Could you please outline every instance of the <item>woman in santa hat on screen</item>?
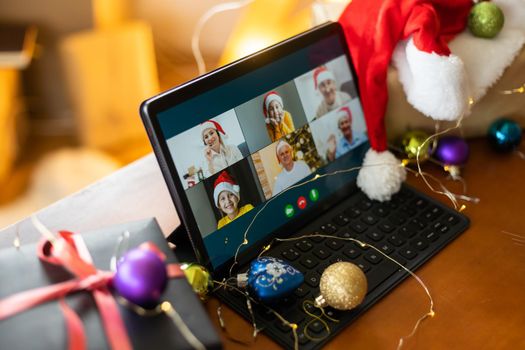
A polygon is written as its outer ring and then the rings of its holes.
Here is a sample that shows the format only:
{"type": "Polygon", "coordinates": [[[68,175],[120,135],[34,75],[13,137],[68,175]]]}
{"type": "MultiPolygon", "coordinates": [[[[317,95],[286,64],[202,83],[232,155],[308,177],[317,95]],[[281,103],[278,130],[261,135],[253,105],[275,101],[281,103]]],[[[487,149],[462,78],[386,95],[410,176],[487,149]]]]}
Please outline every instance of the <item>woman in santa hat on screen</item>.
{"type": "Polygon", "coordinates": [[[218,222],[217,229],[221,228],[254,208],[252,204],[247,204],[239,208],[240,196],[240,187],[225,170],[216,178],[214,185],[214,190],[213,194],[216,207],[220,210],[221,215],[223,216],[218,222]]]}
{"type": "Polygon", "coordinates": [[[331,111],[340,107],[345,103],[351,100],[351,97],[345,92],[339,91],[334,74],[324,66],[320,66],[314,70],[313,75],[315,89],[320,91],[323,98],[317,109],[315,118],[317,119],[331,111]]]}
{"type": "Polygon", "coordinates": [[[204,154],[206,161],[208,176],[212,175],[242,159],[243,158],[241,153],[237,146],[224,143],[224,140],[227,136],[221,125],[217,122],[213,120],[207,120],[201,124],[201,133],[203,142],[205,147],[204,150],[204,154]]]}
{"type": "Polygon", "coordinates": [[[295,130],[291,114],[288,111],[284,110],[284,104],[281,96],[276,91],[270,91],[264,96],[263,105],[263,109],[267,130],[271,140],[273,142],[295,130]]]}

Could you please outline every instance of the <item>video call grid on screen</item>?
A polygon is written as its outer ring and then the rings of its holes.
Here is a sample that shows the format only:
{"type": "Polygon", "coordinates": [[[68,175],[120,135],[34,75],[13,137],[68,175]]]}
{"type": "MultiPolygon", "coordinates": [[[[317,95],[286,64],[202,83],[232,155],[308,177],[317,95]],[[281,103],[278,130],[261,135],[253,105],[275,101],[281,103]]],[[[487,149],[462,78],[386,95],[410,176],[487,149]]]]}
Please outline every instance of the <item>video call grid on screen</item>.
{"type": "MultiPolygon", "coordinates": [[[[237,98],[232,90],[227,98],[231,101],[237,101],[237,105],[215,114],[196,117],[192,114],[181,117],[182,107],[178,112],[178,120],[193,120],[193,125],[185,130],[178,130],[166,111],[159,119],[170,153],[213,266],[217,266],[231,258],[242,237],[243,230],[249,223],[261,205],[295,183],[302,181],[338,163],[348,165],[359,162],[368,146],[368,141],[363,114],[347,59],[338,42],[339,54],[314,65],[283,82],[278,74],[265,75],[265,80],[272,82],[263,91],[248,99],[237,98]],[[335,100],[328,110],[326,100],[335,100]],[[346,162],[336,161],[345,158],[346,162]]],[[[302,203],[293,198],[285,204],[271,210],[278,219],[264,229],[256,229],[256,240],[290,219],[290,206],[294,213],[299,211],[302,203]]],[[[337,189],[337,181],[319,186],[325,190],[311,188],[301,196],[309,206],[337,189]]],[[[271,65],[283,73],[282,66],[293,62],[293,57],[288,57],[288,62],[281,62],[281,68],[275,62],[242,77],[248,81],[251,75],[271,65]]],[[[245,91],[259,85],[253,81],[250,87],[246,86],[241,95],[247,96],[245,91]]],[[[316,52],[310,48],[309,55],[316,52]]],[[[340,178],[339,186],[345,182],[340,178]]]]}

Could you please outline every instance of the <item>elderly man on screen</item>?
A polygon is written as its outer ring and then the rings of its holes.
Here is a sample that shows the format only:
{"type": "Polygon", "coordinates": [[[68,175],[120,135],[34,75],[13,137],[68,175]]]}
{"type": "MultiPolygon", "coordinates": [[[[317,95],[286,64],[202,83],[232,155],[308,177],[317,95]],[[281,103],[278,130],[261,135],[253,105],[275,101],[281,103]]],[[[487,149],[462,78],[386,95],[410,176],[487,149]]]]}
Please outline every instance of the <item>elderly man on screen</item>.
{"type": "Polygon", "coordinates": [[[334,160],[338,158],[352,149],[361,144],[362,138],[354,136],[352,126],[352,115],[349,107],[345,106],[338,110],[338,117],[337,122],[338,128],[342,134],[341,138],[337,141],[334,134],[330,135],[328,139],[328,143],[327,158],[330,161],[334,160]]]}
{"type": "Polygon", "coordinates": [[[346,92],[339,91],[334,74],[324,66],[320,66],[314,70],[313,75],[315,89],[319,90],[323,98],[316,111],[315,119],[319,118],[331,111],[336,109],[352,99],[346,92]]]}
{"type": "Polygon", "coordinates": [[[276,144],[276,155],[279,163],[282,167],[281,172],[277,175],[272,194],[276,195],[290,186],[296,183],[311,173],[309,166],[303,160],[295,161],[293,159],[293,148],[286,141],[282,140],[276,144]]]}

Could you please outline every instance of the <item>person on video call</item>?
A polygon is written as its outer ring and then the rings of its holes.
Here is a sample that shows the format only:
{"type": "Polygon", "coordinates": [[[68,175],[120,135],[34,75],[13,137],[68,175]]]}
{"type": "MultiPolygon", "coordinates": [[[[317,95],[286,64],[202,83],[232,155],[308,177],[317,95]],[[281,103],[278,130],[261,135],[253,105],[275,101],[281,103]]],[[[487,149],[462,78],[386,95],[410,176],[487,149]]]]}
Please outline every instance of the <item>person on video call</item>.
{"type": "Polygon", "coordinates": [[[227,144],[223,141],[227,136],[221,125],[217,122],[212,120],[207,120],[201,124],[201,133],[203,142],[205,147],[204,152],[208,174],[208,175],[212,175],[242,159],[242,155],[237,146],[227,144]]]}
{"type": "Polygon", "coordinates": [[[277,175],[273,190],[273,195],[275,195],[307,176],[311,173],[309,166],[303,160],[295,161],[293,159],[293,148],[286,141],[282,140],[276,144],[276,155],[279,163],[282,167],[281,172],[277,175]]]}
{"type": "Polygon", "coordinates": [[[218,208],[223,216],[218,222],[217,229],[221,228],[254,208],[252,204],[247,204],[239,208],[240,196],[240,187],[225,170],[217,178],[214,183],[214,190],[213,194],[216,207],[218,208]]]}
{"type": "Polygon", "coordinates": [[[314,70],[313,75],[315,89],[319,90],[323,98],[317,109],[315,117],[317,119],[321,117],[327,113],[340,107],[347,102],[351,100],[351,97],[345,92],[338,90],[334,74],[324,66],[320,66],[314,70]]]}
{"type": "Polygon", "coordinates": [[[282,98],[274,90],[265,95],[263,102],[263,109],[267,130],[271,140],[274,142],[287,134],[295,130],[291,114],[288,111],[284,110],[284,104],[282,98]]]}
{"type": "Polygon", "coordinates": [[[358,137],[354,137],[352,127],[352,115],[349,107],[345,106],[338,110],[338,117],[337,121],[338,129],[341,131],[342,135],[340,139],[336,141],[336,136],[333,134],[329,136],[328,141],[327,159],[330,161],[336,159],[350,150],[354,148],[361,143],[361,139],[358,137]]]}

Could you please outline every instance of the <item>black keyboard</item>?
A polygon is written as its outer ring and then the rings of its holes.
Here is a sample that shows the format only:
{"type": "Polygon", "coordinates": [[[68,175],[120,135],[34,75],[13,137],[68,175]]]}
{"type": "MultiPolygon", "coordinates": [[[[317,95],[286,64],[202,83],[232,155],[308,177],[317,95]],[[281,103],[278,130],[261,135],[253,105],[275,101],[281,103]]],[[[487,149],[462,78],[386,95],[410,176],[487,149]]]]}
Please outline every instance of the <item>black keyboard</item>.
{"type": "MultiPolygon", "coordinates": [[[[318,349],[409,275],[406,271],[373,249],[361,247],[354,242],[337,239],[317,237],[311,237],[276,245],[264,255],[280,258],[289,262],[304,274],[306,280],[292,295],[281,302],[270,306],[289,321],[299,325],[297,331],[300,349],[318,349]],[[303,332],[305,326],[312,318],[303,311],[303,300],[312,300],[319,295],[319,283],[321,275],[325,268],[338,261],[349,261],[357,265],[365,272],[368,282],[368,290],[366,298],[360,306],[350,311],[337,311],[329,307],[325,309],[328,316],[340,321],[336,323],[324,318],[330,328],[331,332],[327,337],[324,325],[318,321],[312,322],[308,328],[308,333],[315,338],[326,336],[320,341],[309,340],[303,332]]],[[[382,203],[370,200],[362,192],[358,192],[308,225],[294,236],[301,236],[307,234],[322,234],[337,237],[351,237],[373,245],[409,269],[414,270],[434,255],[469,226],[469,220],[463,215],[405,185],[399,193],[393,196],[391,201],[382,203]]],[[[294,341],[292,330],[263,307],[254,306],[257,326],[263,329],[268,336],[286,348],[293,349],[294,341]]],[[[219,290],[218,297],[244,317],[250,320],[245,299],[236,293],[219,290]]]]}

